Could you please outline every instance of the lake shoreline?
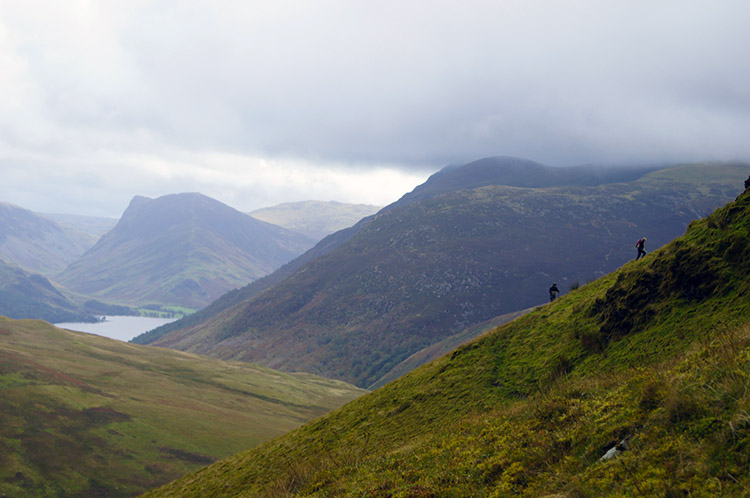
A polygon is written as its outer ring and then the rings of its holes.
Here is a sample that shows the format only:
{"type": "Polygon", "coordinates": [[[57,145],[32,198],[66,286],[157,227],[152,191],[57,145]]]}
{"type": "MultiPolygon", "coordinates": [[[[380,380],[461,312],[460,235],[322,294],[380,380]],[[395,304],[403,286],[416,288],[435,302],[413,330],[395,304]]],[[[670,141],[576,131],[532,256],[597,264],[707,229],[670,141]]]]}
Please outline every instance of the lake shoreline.
{"type": "Polygon", "coordinates": [[[126,342],[143,333],[154,329],[158,327],[176,320],[178,318],[159,318],[139,316],[123,316],[114,315],[110,316],[103,316],[104,320],[91,323],[83,322],[66,322],[54,324],[56,327],[76,331],[98,335],[121,341],[126,342]]]}

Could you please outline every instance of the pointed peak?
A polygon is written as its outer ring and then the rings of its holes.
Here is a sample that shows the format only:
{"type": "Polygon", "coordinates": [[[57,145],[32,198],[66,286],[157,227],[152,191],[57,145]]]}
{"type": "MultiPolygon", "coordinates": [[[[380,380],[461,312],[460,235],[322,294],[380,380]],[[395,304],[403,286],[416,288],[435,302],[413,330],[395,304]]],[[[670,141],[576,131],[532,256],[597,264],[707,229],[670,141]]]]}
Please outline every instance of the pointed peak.
{"type": "Polygon", "coordinates": [[[135,195],[131,200],[128,207],[129,208],[137,207],[145,204],[153,200],[153,199],[143,196],[139,195],[135,195]]]}

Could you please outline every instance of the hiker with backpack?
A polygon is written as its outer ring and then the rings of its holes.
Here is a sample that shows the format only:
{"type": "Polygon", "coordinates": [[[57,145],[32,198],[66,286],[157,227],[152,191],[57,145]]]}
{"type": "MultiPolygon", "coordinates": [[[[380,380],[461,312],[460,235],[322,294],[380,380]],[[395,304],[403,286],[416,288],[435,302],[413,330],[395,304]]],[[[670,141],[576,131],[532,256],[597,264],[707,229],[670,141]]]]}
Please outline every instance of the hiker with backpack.
{"type": "Polygon", "coordinates": [[[556,283],[553,283],[551,287],[549,289],[550,302],[554,301],[560,292],[559,288],[558,288],[556,283]]]}
{"type": "Polygon", "coordinates": [[[637,242],[635,246],[637,248],[638,252],[636,259],[637,260],[646,255],[646,252],[644,248],[645,247],[646,237],[644,237],[637,241],[637,242]]]}

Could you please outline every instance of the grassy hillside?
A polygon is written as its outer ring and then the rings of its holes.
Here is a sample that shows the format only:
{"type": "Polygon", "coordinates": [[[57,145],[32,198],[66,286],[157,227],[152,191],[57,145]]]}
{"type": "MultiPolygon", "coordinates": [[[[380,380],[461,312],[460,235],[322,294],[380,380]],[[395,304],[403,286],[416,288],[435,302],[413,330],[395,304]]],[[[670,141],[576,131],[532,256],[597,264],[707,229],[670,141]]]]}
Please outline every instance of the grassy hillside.
{"type": "Polygon", "coordinates": [[[685,235],[653,253],[481,337],[326,416],[259,447],[224,460],[151,493],[147,497],[270,496],[436,497],[567,496],[745,496],[750,486],[750,258],[750,190],[708,218],[692,223],[685,235]],[[619,444],[622,451],[616,458],[601,460],[608,450],[619,444]]]}
{"type": "Polygon", "coordinates": [[[181,329],[179,322],[168,327],[173,331],[155,340],[152,344],[224,358],[255,362],[283,370],[301,370],[347,381],[363,387],[376,386],[393,377],[394,369],[416,352],[496,316],[535,306],[548,300],[547,290],[554,281],[564,290],[612,271],[635,256],[634,242],[646,234],[650,251],[681,235],[690,221],[700,218],[737,195],[750,169],[749,165],[704,164],[669,168],[630,182],[583,186],[528,188],[490,185],[453,191],[384,209],[358,230],[347,242],[305,264],[287,279],[249,299],[181,329]]]}
{"type": "Polygon", "coordinates": [[[16,321],[0,316],[0,497],[53,497],[132,496],[224,457],[277,436],[358,396],[363,392],[346,384],[309,375],[289,375],[243,363],[230,363],[173,351],[132,345],[92,335],[58,329],[44,322],[28,320],[16,321]]]}

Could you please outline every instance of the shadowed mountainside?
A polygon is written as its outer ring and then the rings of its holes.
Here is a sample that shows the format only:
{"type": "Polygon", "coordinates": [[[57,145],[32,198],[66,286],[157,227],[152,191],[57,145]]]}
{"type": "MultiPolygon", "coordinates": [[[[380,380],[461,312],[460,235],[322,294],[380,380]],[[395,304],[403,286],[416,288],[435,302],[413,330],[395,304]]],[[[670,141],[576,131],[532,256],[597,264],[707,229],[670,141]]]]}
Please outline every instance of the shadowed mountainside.
{"type": "MultiPolygon", "coordinates": [[[[489,185],[500,185],[522,187],[536,187],[549,186],[551,181],[546,179],[546,175],[566,185],[582,182],[586,185],[596,185],[617,180],[635,180],[654,168],[601,168],[590,166],[570,168],[555,168],[542,165],[533,161],[512,157],[500,156],[481,159],[460,167],[454,165],[446,167],[434,174],[423,184],[382,210],[386,211],[421,199],[425,199],[444,192],[489,185]]],[[[325,255],[347,242],[374,219],[372,215],[362,219],[354,225],[327,236],[311,249],[274,272],[243,287],[229,292],[206,307],[180,320],[134,339],[136,343],[147,344],[172,331],[202,323],[211,317],[278,284],[315,259],[325,255]]]]}
{"type": "MultiPolygon", "coordinates": [[[[211,306],[216,313],[176,322],[135,340],[214,356],[262,363],[273,368],[307,371],[365,386],[380,385],[394,367],[419,350],[494,317],[531,307],[547,300],[546,290],[553,281],[567,288],[608,273],[634,256],[633,242],[647,234],[651,250],[682,234],[686,226],[736,195],[750,169],[747,164],[704,164],[660,169],[634,181],[586,186],[527,188],[492,185],[461,189],[391,206],[359,224],[328,251],[299,265],[288,277],[244,300],[241,290],[229,297],[235,301],[222,309],[221,300],[211,306]]],[[[498,178],[505,178],[505,158],[494,160],[498,178]]],[[[452,168],[453,184],[460,184],[461,168],[452,168]]],[[[515,160],[510,163],[515,180],[520,184],[515,160]]],[[[467,174],[473,176],[473,162],[467,174]]],[[[578,179],[578,170],[569,173],[578,179]]]]}
{"type": "Polygon", "coordinates": [[[657,251],[481,337],[326,416],[254,450],[238,454],[146,495],[150,498],[209,496],[216,492],[235,497],[410,496],[745,496],[750,486],[750,424],[747,416],[750,384],[750,190],[733,202],[691,225],[685,235],[657,251]]]}

